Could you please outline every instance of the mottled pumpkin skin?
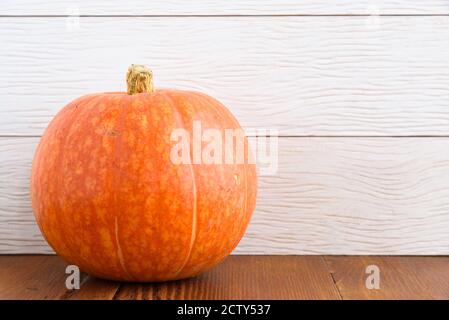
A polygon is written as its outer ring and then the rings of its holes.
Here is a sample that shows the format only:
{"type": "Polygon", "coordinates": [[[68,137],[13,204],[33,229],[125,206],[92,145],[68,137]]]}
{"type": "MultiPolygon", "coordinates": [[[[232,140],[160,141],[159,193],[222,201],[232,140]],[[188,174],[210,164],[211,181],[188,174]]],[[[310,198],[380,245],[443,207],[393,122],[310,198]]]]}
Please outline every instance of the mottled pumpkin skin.
{"type": "Polygon", "coordinates": [[[49,125],[36,151],[32,169],[31,186],[32,204],[36,219],[46,240],[58,254],[68,262],[97,277],[125,281],[161,281],[179,279],[194,276],[214,266],[231,253],[243,236],[255,206],[257,183],[255,164],[173,164],[170,159],[170,150],[175,143],[169,139],[173,129],[184,128],[192,133],[193,120],[200,120],[203,128],[229,129],[241,126],[224,106],[212,98],[200,93],[172,90],[158,90],[152,93],[129,95],[125,93],[106,93],[89,95],[79,98],[62,109],[49,125]]]}

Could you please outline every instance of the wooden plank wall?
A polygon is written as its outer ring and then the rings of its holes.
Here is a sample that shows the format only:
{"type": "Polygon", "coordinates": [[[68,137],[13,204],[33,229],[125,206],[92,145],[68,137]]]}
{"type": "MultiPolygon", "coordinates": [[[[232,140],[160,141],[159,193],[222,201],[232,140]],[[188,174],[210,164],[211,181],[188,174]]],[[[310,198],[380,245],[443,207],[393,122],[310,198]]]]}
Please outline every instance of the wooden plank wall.
{"type": "Polygon", "coordinates": [[[33,151],[45,127],[58,110],[72,99],[90,92],[124,90],[124,72],[131,63],[149,64],[154,71],[156,86],[199,90],[216,97],[229,107],[246,129],[275,129],[279,134],[278,170],[273,175],[261,175],[257,209],[247,233],[235,253],[253,254],[449,254],[449,2],[436,0],[357,1],[223,1],[104,1],[40,1],[22,0],[5,2],[0,10],[0,253],[47,253],[51,251],[42,238],[32,215],[28,193],[28,183],[33,151]]]}

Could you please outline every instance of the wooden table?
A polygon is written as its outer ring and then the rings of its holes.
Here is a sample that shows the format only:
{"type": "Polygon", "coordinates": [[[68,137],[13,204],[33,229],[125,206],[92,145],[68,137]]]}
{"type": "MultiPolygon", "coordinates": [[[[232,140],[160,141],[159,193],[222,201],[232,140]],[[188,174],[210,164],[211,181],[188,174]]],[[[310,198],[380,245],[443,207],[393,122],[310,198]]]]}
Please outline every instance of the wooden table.
{"type": "Polygon", "coordinates": [[[83,274],[81,280],[81,290],[66,290],[65,285],[66,275],[65,270],[67,264],[56,256],[42,255],[0,255],[0,299],[227,299],[449,299],[449,257],[397,257],[373,256],[231,256],[218,266],[196,278],[180,281],[155,284],[121,283],[102,280],[83,274]],[[380,271],[380,289],[367,289],[365,284],[367,276],[366,267],[370,265],[377,265],[380,271]]]}

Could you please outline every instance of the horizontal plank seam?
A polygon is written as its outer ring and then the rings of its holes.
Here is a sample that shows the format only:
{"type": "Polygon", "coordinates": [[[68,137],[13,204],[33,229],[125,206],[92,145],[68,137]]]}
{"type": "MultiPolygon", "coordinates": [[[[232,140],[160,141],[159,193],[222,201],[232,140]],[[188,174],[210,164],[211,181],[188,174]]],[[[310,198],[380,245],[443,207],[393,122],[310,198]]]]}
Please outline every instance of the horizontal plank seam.
{"type": "MultiPolygon", "coordinates": [[[[283,138],[449,138],[449,135],[283,135],[281,134],[276,137],[283,138]]],[[[0,139],[17,138],[41,138],[42,135],[0,135],[0,139]]],[[[272,135],[251,135],[251,134],[247,137],[267,137],[265,138],[275,137],[272,135]]]]}
{"type": "MultiPolygon", "coordinates": [[[[280,138],[448,138],[449,135],[283,135],[281,134],[277,136],[280,138]]],[[[246,135],[249,137],[264,137],[268,138],[273,136],[271,135],[246,135]]]]}
{"type": "Polygon", "coordinates": [[[373,15],[383,17],[438,17],[449,16],[449,13],[437,14],[372,14],[364,13],[362,14],[215,14],[177,14],[173,15],[163,14],[142,14],[138,15],[134,14],[88,14],[82,15],[52,14],[44,15],[46,14],[38,15],[4,15],[0,14],[0,18],[65,18],[69,17],[92,18],[167,18],[211,18],[209,17],[218,18],[246,17],[250,18],[267,17],[279,18],[286,17],[369,17],[373,15]]]}

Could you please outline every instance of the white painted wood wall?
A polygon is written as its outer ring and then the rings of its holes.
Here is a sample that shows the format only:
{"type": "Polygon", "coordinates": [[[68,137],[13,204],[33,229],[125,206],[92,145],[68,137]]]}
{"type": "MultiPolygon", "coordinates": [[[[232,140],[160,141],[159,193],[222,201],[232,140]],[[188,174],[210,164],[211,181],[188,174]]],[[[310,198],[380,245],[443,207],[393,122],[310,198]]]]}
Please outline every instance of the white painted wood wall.
{"type": "Polygon", "coordinates": [[[199,90],[216,97],[229,107],[245,128],[271,128],[279,130],[279,168],[276,175],[261,176],[257,208],[246,235],[235,252],[252,254],[449,254],[449,0],[341,1],[329,0],[157,1],[118,1],[96,0],[86,1],[3,0],[0,6],[0,253],[47,253],[51,251],[41,236],[30,208],[28,184],[33,151],[46,125],[59,109],[77,96],[100,91],[123,91],[124,73],[130,63],[145,63],[153,68],[157,86],[199,90]]]}

